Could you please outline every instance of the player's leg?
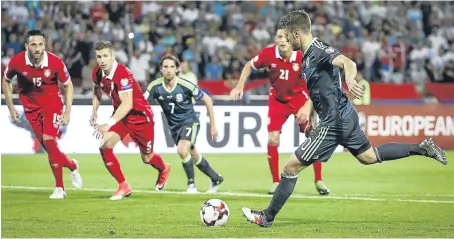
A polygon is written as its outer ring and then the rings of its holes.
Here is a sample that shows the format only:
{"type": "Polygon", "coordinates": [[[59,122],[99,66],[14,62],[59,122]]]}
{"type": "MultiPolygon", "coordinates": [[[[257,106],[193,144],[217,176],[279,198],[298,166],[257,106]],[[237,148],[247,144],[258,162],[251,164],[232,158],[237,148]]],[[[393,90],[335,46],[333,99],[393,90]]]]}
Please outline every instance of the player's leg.
{"type": "MultiPolygon", "coordinates": [[[[317,191],[320,195],[328,195],[330,192],[329,188],[326,186],[323,180],[322,175],[322,162],[317,161],[312,164],[312,165],[314,172],[314,179],[315,187],[317,191]]],[[[300,124],[299,125],[300,133],[305,133],[305,130],[308,124],[308,122],[304,122],[300,124]]]]}
{"type": "Polygon", "coordinates": [[[331,129],[327,126],[319,126],[302,144],[285,164],[283,172],[281,176],[281,180],[268,207],[264,210],[258,211],[247,208],[243,208],[243,214],[247,219],[249,221],[262,227],[267,227],[271,226],[276,216],[288,199],[292,193],[296,184],[299,172],[316,161],[327,161],[338,145],[337,131],[331,129]]]}
{"type": "Polygon", "coordinates": [[[196,141],[200,128],[200,124],[197,122],[193,122],[192,124],[186,125],[178,132],[178,152],[182,158],[186,156],[185,161],[189,158],[192,158],[191,162],[198,167],[199,170],[209,177],[210,177],[211,183],[210,189],[207,191],[210,193],[216,192],[219,185],[223,182],[223,178],[212,168],[207,160],[199,153],[195,147],[196,141]],[[188,153],[190,155],[185,155],[188,153]],[[179,146],[182,145],[182,147],[179,146]]]}
{"type": "Polygon", "coordinates": [[[150,165],[154,168],[158,170],[158,176],[155,185],[155,191],[161,191],[166,185],[170,171],[170,165],[164,162],[162,156],[154,152],[154,121],[149,122],[140,124],[129,124],[126,126],[129,133],[134,142],[138,145],[141,153],[141,157],[143,162],[150,165]]]}
{"type": "MultiPolygon", "coordinates": [[[[64,191],[63,178],[63,172],[62,165],[60,157],[56,157],[52,154],[48,154],[48,161],[53,174],[55,179],[55,187],[54,191],[49,198],[54,199],[62,199],[66,197],[66,192],[64,191]]],[[[25,113],[25,115],[36,137],[44,147],[43,142],[43,123],[41,115],[38,111],[31,112],[25,113]]]]}
{"type": "Polygon", "coordinates": [[[174,139],[177,144],[177,152],[179,155],[182,161],[182,166],[186,174],[187,178],[187,188],[188,186],[187,192],[190,193],[197,193],[197,189],[195,185],[195,179],[194,164],[190,151],[191,151],[192,143],[188,140],[182,139],[184,140],[180,140],[180,132],[185,130],[181,129],[175,135],[174,139]]]}
{"type": "Polygon", "coordinates": [[[223,183],[224,179],[224,178],[213,169],[207,159],[199,152],[195,146],[193,146],[191,150],[191,155],[194,163],[198,168],[201,171],[210,178],[211,182],[210,188],[207,191],[207,193],[216,193],[218,190],[219,186],[223,183]]]}
{"type": "Polygon", "coordinates": [[[358,160],[361,163],[367,165],[408,157],[414,155],[418,155],[432,158],[444,164],[447,164],[447,158],[444,151],[430,138],[426,139],[420,144],[396,143],[389,143],[381,145],[376,148],[372,147],[367,137],[361,129],[359,125],[358,115],[355,110],[351,114],[351,120],[347,121],[346,122],[351,130],[345,131],[349,133],[344,137],[343,144],[358,160]]]}
{"type": "Polygon", "coordinates": [[[57,141],[57,135],[59,135],[60,121],[62,109],[46,109],[41,112],[40,119],[42,126],[42,144],[46,151],[48,155],[49,161],[53,170],[56,181],[56,188],[54,192],[49,198],[56,199],[65,198],[65,193],[63,183],[62,168],[66,167],[70,169],[71,173],[72,182],[75,188],[82,188],[82,179],[79,172],[77,162],[68,158],[65,154],[61,152],[58,146],[57,141]]]}
{"type": "Polygon", "coordinates": [[[118,184],[118,187],[116,191],[110,199],[113,200],[119,200],[127,196],[131,196],[132,190],[125,178],[120,166],[120,164],[117,158],[113,152],[114,147],[121,139],[127,135],[126,128],[122,122],[118,122],[118,123],[111,127],[109,131],[103,134],[103,138],[101,140],[99,150],[104,163],[106,168],[113,177],[114,177],[118,184]]]}
{"type": "Polygon", "coordinates": [[[280,180],[279,169],[279,155],[278,151],[279,143],[279,138],[282,127],[288,118],[290,109],[288,105],[277,101],[274,97],[270,96],[268,103],[268,127],[267,125],[268,133],[268,142],[267,151],[268,161],[273,183],[271,187],[268,192],[268,194],[274,194],[277,186],[280,180]]]}

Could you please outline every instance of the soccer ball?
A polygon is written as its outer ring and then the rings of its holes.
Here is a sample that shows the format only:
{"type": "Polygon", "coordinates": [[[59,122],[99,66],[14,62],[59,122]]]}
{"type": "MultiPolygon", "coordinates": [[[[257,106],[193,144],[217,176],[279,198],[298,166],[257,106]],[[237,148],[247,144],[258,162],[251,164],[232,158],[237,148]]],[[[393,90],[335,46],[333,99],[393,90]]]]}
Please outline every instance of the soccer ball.
{"type": "Polygon", "coordinates": [[[200,217],[203,224],[207,226],[223,226],[227,223],[230,214],[229,209],[226,203],[219,199],[210,199],[203,204],[200,210],[200,217]]]}

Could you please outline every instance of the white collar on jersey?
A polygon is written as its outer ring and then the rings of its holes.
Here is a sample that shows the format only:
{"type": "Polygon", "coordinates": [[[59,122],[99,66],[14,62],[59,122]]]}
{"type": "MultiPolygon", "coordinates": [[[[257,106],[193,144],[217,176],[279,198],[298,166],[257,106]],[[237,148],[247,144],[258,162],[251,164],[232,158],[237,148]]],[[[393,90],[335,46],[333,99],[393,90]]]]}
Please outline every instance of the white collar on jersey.
{"type": "MultiPolygon", "coordinates": [[[[49,63],[48,65],[48,56],[47,51],[44,51],[43,54],[43,59],[40,65],[41,68],[48,67],[49,63]]],[[[30,61],[29,57],[29,53],[27,50],[25,53],[25,57],[26,65],[30,65],[30,66],[34,67],[33,63],[30,61]]]]}
{"type": "MultiPolygon", "coordinates": [[[[292,51],[292,53],[289,60],[291,62],[295,62],[297,57],[297,51],[292,51]]],[[[275,50],[276,58],[279,59],[283,59],[279,53],[279,50],[277,45],[275,46],[275,50]]]]}
{"type": "Polygon", "coordinates": [[[102,73],[102,77],[105,77],[111,80],[112,80],[115,72],[118,66],[118,62],[115,60],[114,60],[111,71],[109,74],[109,75],[106,76],[103,70],[102,73]]]}

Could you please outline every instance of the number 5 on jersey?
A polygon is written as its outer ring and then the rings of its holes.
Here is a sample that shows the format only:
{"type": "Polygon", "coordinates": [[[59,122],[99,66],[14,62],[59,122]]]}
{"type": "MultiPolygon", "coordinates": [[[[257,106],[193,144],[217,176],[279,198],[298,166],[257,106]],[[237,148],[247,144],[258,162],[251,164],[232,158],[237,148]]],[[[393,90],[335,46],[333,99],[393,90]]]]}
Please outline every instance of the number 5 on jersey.
{"type": "Polygon", "coordinates": [[[289,70],[286,70],[280,69],[280,74],[279,79],[284,80],[288,80],[289,72],[289,70]]]}

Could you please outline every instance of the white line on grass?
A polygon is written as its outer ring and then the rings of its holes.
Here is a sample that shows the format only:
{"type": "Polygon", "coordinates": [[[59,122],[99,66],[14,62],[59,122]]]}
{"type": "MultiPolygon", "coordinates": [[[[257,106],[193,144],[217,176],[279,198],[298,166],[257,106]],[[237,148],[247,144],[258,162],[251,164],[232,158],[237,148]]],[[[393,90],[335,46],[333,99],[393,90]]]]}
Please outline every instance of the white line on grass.
{"type": "MultiPolygon", "coordinates": [[[[409,199],[398,199],[394,198],[390,199],[363,197],[341,196],[317,196],[301,195],[296,194],[292,195],[293,198],[308,199],[320,199],[343,200],[347,200],[370,201],[385,201],[406,202],[427,203],[450,204],[454,204],[454,201],[431,200],[409,199]]],[[[215,194],[211,194],[202,192],[199,192],[198,195],[220,195],[224,196],[247,197],[252,197],[267,198],[271,197],[271,195],[252,193],[228,192],[219,192],[215,194]]],[[[183,191],[160,191],[160,192],[148,190],[134,190],[133,193],[140,193],[163,194],[182,194],[186,195],[187,193],[183,191]]],[[[5,189],[14,189],[37,190],[54,190],[50,187],[42,187],[20,186],[4,186],[0,186],[5,189]]],[[[85,189],[79,189],[79,191],[104,192],[112,192],[115,190],[111,189],[83,188],[85,189]]],[[[77,191],[77,189],[68,189],[66,190],[77,191]]]]}

